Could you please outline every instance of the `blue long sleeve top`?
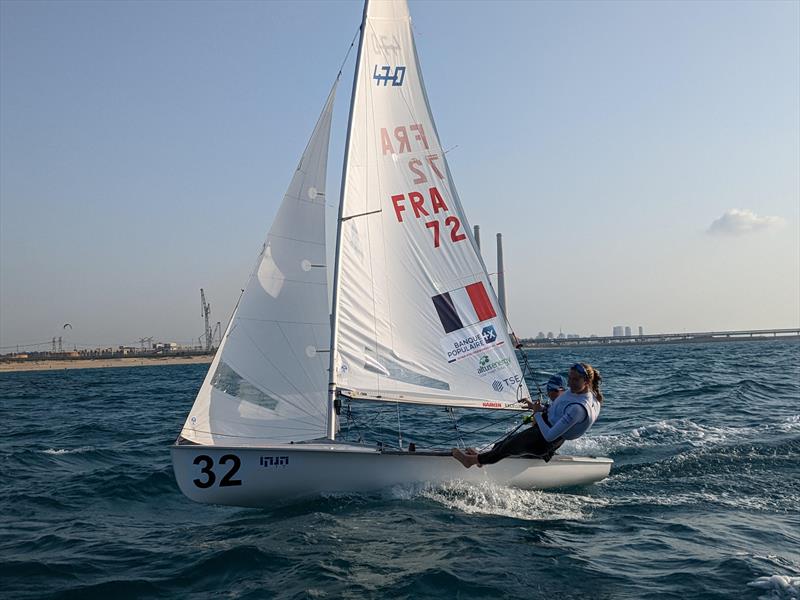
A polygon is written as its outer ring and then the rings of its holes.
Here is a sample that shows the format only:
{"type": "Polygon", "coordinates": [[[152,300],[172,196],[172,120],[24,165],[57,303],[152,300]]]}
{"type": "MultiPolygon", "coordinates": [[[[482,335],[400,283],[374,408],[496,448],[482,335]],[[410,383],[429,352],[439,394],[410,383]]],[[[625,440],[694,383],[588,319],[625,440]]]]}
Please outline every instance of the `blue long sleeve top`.
{"type": "Polygon", "coordinates": [[[588,431],[597,417],[600,407],[592,392],[587,392],[583,394],[577,394],[567,391],[554,401],[548,409],[548,419],[552,425],[546,423],[540,412],[535,413],[534,418],[544,438],[550,442],[562,437],[569,440],[576,439],[588,431]]]}

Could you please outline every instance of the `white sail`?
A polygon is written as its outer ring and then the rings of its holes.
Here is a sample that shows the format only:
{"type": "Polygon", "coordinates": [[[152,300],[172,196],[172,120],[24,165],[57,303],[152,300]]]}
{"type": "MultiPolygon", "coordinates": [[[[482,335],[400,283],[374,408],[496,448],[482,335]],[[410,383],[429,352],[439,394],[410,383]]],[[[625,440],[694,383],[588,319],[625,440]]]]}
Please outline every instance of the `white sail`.
{"type": "Polygon", "coordinates": [[[325,185],[332,110],[337,84],[334,84],[265,242],[256,269],[248,282],[219,349],[181,432],[183,439],[200,444],[235,445],[299,441],[324,437],[326,430],[328,369],[330,340],[325,240],[325,185]]]}
{"type": "Polygon", "coordinates": [[[406,0],[370,0],[366,8],[362,43],[356,72],[340,219],[337,272],[335,281],[333,382],[341,393],[358,398],[486,408],[513,408],[528,394],[505,323],[454,186],[429,107],[414,44],[406,0]]]}

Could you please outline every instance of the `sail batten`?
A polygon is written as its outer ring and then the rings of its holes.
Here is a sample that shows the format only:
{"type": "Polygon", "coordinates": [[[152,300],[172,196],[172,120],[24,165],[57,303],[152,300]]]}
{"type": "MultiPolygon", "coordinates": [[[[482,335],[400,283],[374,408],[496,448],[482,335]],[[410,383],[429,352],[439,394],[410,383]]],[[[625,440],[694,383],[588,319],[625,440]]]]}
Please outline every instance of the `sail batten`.
{"type": "Polygon", "coordinates": [[[416,403],[485,407],[513,405],[529,395],[499,306],[456,191],[425,91],[405,0],[370,0],[366,6],[352,101],[339,221],[331,365],[331,388],[352,389],[375,398],[407,398],[416,403]]]}

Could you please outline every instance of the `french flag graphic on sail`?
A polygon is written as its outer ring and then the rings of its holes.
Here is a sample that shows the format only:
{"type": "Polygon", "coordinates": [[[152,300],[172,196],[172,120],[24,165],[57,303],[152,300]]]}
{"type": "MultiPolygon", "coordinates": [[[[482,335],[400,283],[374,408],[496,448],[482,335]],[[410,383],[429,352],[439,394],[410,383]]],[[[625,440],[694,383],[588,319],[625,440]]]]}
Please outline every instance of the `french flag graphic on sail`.
{"type": "Polygon", "coordinates": [[[445,332],[450,333],[466,327],[495,317],[496,313],[482,282],[477,282],[467,286],[431,297],[445,332]]]}

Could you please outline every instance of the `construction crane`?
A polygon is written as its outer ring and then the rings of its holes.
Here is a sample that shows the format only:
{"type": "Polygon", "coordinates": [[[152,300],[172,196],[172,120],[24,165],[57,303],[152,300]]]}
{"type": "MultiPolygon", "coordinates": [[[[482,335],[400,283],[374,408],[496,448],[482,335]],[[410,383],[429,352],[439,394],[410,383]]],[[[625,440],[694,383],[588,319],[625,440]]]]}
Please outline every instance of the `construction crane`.
{"type": "Polygon", "coordinates": [[[221,345],[222,341],[222,337],[221,322],[217,320],[217,322],[212,333],[212,339],[218,342],[216,346],[218,349],[221,345]]]}
{"type": "Polygon", "coordinates": [[[200,289],[201,295],[201,314],[204,318],[205,324],[204,334],[205,340],[205,350],[210,351],[213,344],[213,333],[210,324],[210,303],[207,303],[205,297],[203,288],[200,289]]]}

